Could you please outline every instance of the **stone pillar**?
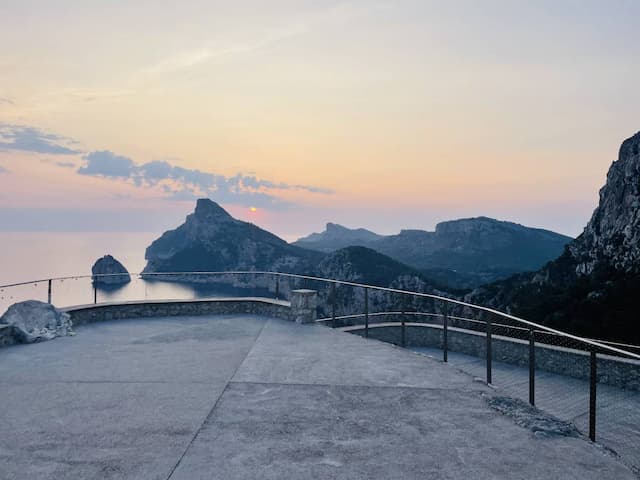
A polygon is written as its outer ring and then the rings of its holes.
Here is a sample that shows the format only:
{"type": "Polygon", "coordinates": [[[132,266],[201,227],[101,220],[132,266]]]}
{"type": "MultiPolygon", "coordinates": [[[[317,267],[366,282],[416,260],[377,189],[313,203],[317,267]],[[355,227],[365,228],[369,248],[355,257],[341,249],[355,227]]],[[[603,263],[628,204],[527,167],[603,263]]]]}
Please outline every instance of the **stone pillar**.
{"type": "Polygon", "coordinates": [[[315,323],[317,316],[317,291],[306,289],[300,289],[291,291],[291,319],[297,323],[303,324],[310,323],[315,323]]]}

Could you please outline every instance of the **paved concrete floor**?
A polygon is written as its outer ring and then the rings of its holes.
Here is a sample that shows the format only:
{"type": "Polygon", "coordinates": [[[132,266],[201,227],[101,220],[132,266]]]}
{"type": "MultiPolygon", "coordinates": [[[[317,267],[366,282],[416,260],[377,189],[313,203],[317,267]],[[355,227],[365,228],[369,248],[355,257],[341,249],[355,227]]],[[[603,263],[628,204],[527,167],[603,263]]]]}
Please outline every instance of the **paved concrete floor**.
{"type": "Polygon", "coordinates": [[[40,344],[0,349],[0,480],[13,479],[295,479],[318,478],[339,479],[493,479],[631,479],[636,477],[621,462],[582,438],[546,437],[533,434],[489,407],[485,399],[492,391],[465,373],[419,354],[316,325],[302,326],[283,321],[247,316],[164,318],[107,322],[78,328],[77,335],[40,344]]]}
{"type": "MultiPolygon", "coordinates": [[[[596,438],[598,442],[615,451],[629,464],[640,470],[640,392],[599,384],[597,390],[596,438]]],[[[571,422],[582,432],[588,435],[589,427],[589,382],[538,370],[535,379],[535,402],[538,407],[560,419],[571,422]]],[[[493,385],[499,393],[529,402],[529,369],[500,362],[492,362],[492,379],[493,385]]],[[[486,364],[484,359],[455,352],[449,352],[448,363],[478,378],[486,378],[486,364]]],[[[412,350],[426,354],[436,359],[442,359],[442,350],[434,348],[420,347],[412,347],[412,350]]]]}

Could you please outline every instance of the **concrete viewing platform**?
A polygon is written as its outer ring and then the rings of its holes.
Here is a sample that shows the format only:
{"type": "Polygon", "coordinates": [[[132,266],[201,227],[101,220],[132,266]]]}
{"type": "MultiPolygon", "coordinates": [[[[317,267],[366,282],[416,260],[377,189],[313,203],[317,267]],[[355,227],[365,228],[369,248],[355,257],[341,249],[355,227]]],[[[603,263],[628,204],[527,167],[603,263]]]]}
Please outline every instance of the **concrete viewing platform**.
{"type": "Polygon", "coordinates": [[[238,479],[598,479],[631,479],[638,478],[612,454],[582,437],[535,433],[489,406],[494,391],[468,374],[424,355],[317,325],[301,325],[278,319],[245,314],[170,317],[108,321],[80,326],[75,337],[66,337],[35,345],[16,345],[0,350],[0,479],[155,479],[159,480],[238,479]]]}

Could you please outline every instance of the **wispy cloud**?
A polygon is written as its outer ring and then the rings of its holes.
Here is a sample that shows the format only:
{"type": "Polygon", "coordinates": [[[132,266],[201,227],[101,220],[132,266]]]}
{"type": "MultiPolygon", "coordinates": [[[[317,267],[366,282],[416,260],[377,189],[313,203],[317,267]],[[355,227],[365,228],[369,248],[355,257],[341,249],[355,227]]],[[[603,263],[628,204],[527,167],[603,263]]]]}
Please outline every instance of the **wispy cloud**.
{"type": "Polygon", "coordinates": [[[168,56],[155,64],[141,70],[143,74],[164,74],[194,67],[210,62],[256,51],[267,47],[275,43],[306,33],[308,29],[305,25],[301,24],[273,31],[262,38],[254,41],[227,45],[209,45],[191,50],[168,56]]]}
{"type": "Polygon", "coordinates": [[[10,172],[7,169],[0,165],[0,174],[6,173],[10,172]]]}
{"type": "Polygon", "coordinates": [[[6,97],[0,97],[0,104],[4,104],[15,105],[15,102],[12,100],[6,97]]]}
{"type": "Polygon", "coordinates": [[[258,178],[254,175],[246,175],[239,173],[231,177],[195,169],[189,169],[174,165],[164,160],[156,160],[138,165],[128,157],[117,155],[109,151],[96,151],[83,156],[85,164],[77,170],[78,174],[108,178],[114,180],[126,181],[141,188],[151,188],[158,187],[168,198],[176,200],[190,200],[204,196],[212,197],[218,201],[243,205],[272,206],[283,206],[287,204],[273,193],[279,190],[297,190],[320,194],[331,194],[331,190],[319,187],[272,181],[258,178]]]}
{"type": "Polygon", "coordinates": [[[56,154],[67,155],[79,154],[81,151],[70,147],[77,143],[68,138],[48,133],[33,127],[0,123],[0,150],[11,150],[58,155],[56,154]]]}

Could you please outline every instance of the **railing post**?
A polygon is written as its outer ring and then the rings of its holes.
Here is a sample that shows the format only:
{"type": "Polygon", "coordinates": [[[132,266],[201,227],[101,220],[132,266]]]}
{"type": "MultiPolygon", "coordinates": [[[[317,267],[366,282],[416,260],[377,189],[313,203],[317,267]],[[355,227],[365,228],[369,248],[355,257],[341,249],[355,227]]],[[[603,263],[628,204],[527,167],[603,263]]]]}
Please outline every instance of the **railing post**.
{"type": "Polygon", "coordinates": [[[52,302],[52,279],[49,279],[48,282],[48,297],[47,303],[51,304],[52,302]]]}
{"type": "Polygon", "coordinates": [[[591,350],[590,357],[590,385],[589,408],[589,438],[595,442],[596,434],[596,410],[597,402],[596,404],[597,386],[597,357],[595,348],[591,350]]]}
{"type": "Polygon", "coordinates": [[[403,309],[401,319],[401,347],[405,348],[406,346],[406,325],[405,321],[406,313],[404,309],[403,307],[403,309]]]}
{"type": "Polygon", "coordinates": [[[275,294],[275,299],[277,300],[279,297],[279,293],[280,287],[279,282],[280,278],[279,275],[276,275],[275,294]]]}
{"type": "Polygon", "coordinates": [[[336,295],[336,283],[332,281],[331,287],[332,309],[332,328],[336,328],[336,304],[337,300],[336,295]]]}
{"type": "Polygon", "coordinates": [[[448,362],[448,305],[445,301],[444,305],[443,328],[443,362],[448,362]]]}
{"type": "Polygon", "coordinates": [[[492,384],[492,335],[491,320],[489,315],[485,313],[486,329],[486,380],[488,384],[492,384]]]}
{"type": "Polygon", "coordinates": [[[535,332],[532,327],[529,332],[529,402],[533,407],[535,404],[535,332]]]}
{"type": "Polygon", "coordinates": [[[94,284],[93,288],[94,292],[93,291],[94,295],[94,304],[97,304],[97,286],[94,284]]]}
{"type": "Polygon", "coordinates": [[[368,338],[369,334],[369,301],[368,288],[365,288],[364,296],[365,320],[365,338],[368,338]]]}

